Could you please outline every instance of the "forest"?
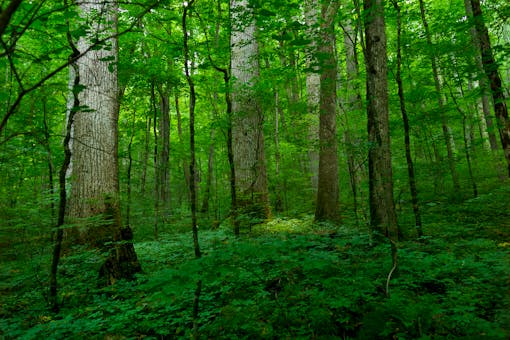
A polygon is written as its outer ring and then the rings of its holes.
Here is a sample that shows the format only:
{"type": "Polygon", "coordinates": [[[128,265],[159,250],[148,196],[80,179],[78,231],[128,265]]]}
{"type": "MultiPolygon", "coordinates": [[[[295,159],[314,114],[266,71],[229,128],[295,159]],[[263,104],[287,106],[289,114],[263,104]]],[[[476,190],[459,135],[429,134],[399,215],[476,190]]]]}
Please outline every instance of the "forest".
{"type": "Polygon", "coordinates": [[[510,129],[508,110],[510,91],[510,3],[505,0],[123,0],[0,0],[0,183],[0,339],[510,339],[510,129]]]}

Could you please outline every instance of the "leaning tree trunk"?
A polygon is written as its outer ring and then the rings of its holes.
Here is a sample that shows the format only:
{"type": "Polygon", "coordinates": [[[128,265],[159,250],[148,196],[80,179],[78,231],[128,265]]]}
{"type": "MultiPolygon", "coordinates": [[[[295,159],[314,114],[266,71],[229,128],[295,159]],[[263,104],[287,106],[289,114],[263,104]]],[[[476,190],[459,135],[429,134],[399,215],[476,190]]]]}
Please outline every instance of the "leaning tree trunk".
{"type": "Polygon", "coordinates": [[[122,229],[120,214],[118,166],[118,118],[119,106],[118,97],[119,93],[115,63],[117,59],[117,39],[113,37],[116,29],[116,3],[97,0],[79,4],[83,15],[91,23],[91,36],[82,37],[78,43],[78,50],[82,52],[88,50],[96,34],[113,36],[105,41],[105,46],[100,49],[94,49],[85,54],[77,63],[79,71],[81,91],[78,96],[81,109],[74,114],[73,127],[71,193],[69,204],[69,215],[70,219],[92,218],[89,222],[80,223],[78,236],[81,241],[108,252],[107,258],[100,271],[101,284],[112,284],[120,278],[130,278],[141,269],[131,241],[132,233],[128,226],[122,229]]]}
{"type": "Polygon", "coordinates": [[[501,143],[507,163],[508,173],[510,177],[510,121],[508,117],[508,112],[504,90],[501,78],[498,71],[498,64],[494,58],[490,42],[488,31],[485,25],[483,16],[479,0],[471,0],[475,25],[480,43],[483,67],[488,78],[490,85],[493,98],[494,109],[497,120],[501,143]]]}
{"type": "Polygon", "coordinates": [[[369,143],[369,198],[371,226],[376,241],[381,241],[384,236],[388,237],[391,241],[396,242],[398,238],[398,228],[394,202],[389,127],[388,87],[387,72],[387,54],[383,0],[365,0],[364,4],[365,18],[365,40],[366,46],[365,59],[367,78],[366,87],[367,111],[368,119],[367,123],[369,143]]]}
{"type": "Polygon", "coordinates": [[[234,158],[237,196],[237,206],[239,214],[243,214],[247,224],[251,225],[267,218],[270,214],[267,184],[267,179],[264,150],[263,117],[259,96],[256,89],[256,85],[259,74],[258,47],[256,36],[256,27],[253,10],[249,5],[247,0],[231,0],[231,75],[233,79],[232,88],[232,106],[233,118],[232,122],[233,154],[234,158]]]}

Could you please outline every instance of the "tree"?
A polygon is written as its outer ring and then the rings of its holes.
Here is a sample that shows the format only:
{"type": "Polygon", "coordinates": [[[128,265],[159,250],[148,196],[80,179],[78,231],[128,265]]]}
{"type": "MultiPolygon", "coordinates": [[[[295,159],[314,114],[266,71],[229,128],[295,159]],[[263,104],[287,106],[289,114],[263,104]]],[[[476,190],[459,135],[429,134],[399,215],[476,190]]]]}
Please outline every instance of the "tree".
{"type": "Polygon", "coordinates": [[[442,86],[441,83],[437,59],[432,41],[431,35],[426,17],[424,1],[423,0],[419,0],[421,16],[423,25],[424,26],[427,44],[432,50],[430,56],[436,94],[438,103],[438,107],[441,119],[443,134],[447,150],[448,163],[452,177],[454,192],[460,192],[460,186],[455,163],[455,145],[451,130],[448,124],[448,121],[445,112],[444,100],[441,91],[442,86]]]}
{"type": "Polygon", "coordinates": [[[337,100],[336,96],[337,86],[337,79],[336,44],[334,29],[334,21],[339,5],[339,1],[332,0],[322,3],[321,12],[319,56],[320,74],[320,97],[319,120],[319,157],[318,180],[317,199],[315,215],[315,220],[320,220],[339,221],[339,194],[338,171],[338,148],[336,122],[336,116],[337,100]]]}
{"type": "Polygon", "coordinates": [[[68,214],[70,219],[75,220],[94,218],[88,222],[84,222],[78,229],[77,240],[98,247],[108,252],[107,257],[100,271],[103,284],[112,284],[120,278],[130,278],[141,269],[131,241],[132,235],[130,227],[121,227],[118,169],[118,126],[119,103],[118,98],[119,93],[116,68],[117,52],[117,38],[112,34],[116,29],[116,3],[98,0],[80,4],[84,19],[91,22],[91,33],[79,40],[76,48],[81,52],[88,50],[92,42],[105,34],[110,36],[100,48],[89,51],[77,62],[77,76],[80,81],[73,89],[78,92],[78,105],[74,106],[73,130],[71,191],[68,214]]]}
{"type": "Polygon", "coordinates": [[[387,54],[384,12],[384,2],[380,0],[364,0],[364,6],[365,42],[366,46],[365,59],[367,78],[366,82],[367,120],[369,148],[369,190],[370,224],[376,240],[380,240],[383,235],[395,242],[398,238],[398,228],[393,195],[393,180],[391,159],[389,123],[387,64],[387,54]]]}
{"type": "Polygon", "coordinates": [[[308,152],[308,163],[309,161],[308,171],[310,175],[311,186],[315,194],[318,186],[318,174],[319,158],[317,141],[318,139],[319,121],[318,123],[320,100],[320,83],[321,79],[319,67],[318,52],[318,44],[320,40],[319,32],[319,25],[320,9],[318,0],[305,0],[305,16],[307,28],[307,35],[309,42],[306,52],[307,71],[306,76],[307,112],[309,116],[309,126],[308,137],[310,145],[308,152]]]}
{"type": "Polygon", "coordinates": [[[410,132],[410,128],[404,92],[404,88],[402,78],[402,64],[401,41],[401,9],[398,0],[392,0],[393,5],[397,13],[397,63],[396,80],[398,88],[398,93],[402,118],[404,126],[404,143],[408,175],[408,179],[411,196],[413,210],[415,218],[415,225],[417,233],[419,237],[423,236],[421,214],[419,206],[417,185],[416,184],[415,168],[411,152],[410,132]]]}
{"type": "Polygon", "coordinates": [[[506,102],[506,98],[500,75],[499,76],[498,65],[494,58],[489,36],[487,28],[485,26],[484,19],[479,0],[471,0],[474,22],[478,35],[480,45],[483,67],[489,80],[492,95],[495,114],[497,118],[501,144],[507,164],[508,174],[510,177],[510,121],[508,117],[508,110],[506,102]]]}
{"type": "Polygon", "coordinates": [[[183,37],[184,47],[184,58],[185,75],[188,83],[190,94],[189,112],[190,116],[190,179],[190,194],[192,222],[192,229],[195,258],[201,258],[201,253],[199,245],[197,219],[197,202],[196,169],[195,137],[195,113],[196,97],[194,81],[191,75],[190,64],[191,64],[190,53],[188,42],[188,35],[187,22],[188,12],[194,4],[194,0],[184,4],[184,9],[182,17],[182,27],[184,38],[183,37]]]}
{"type": "MultiPolygon", "coordinates": [[[[482,91],[482,98],[481,102],[483,115],[480,120],[480,129],[483,137],[487,136],[489,146],[491,150],[497,150],[498,148],[496,136],[493,129],[493,122],[491,116],[489,97],[488,79],[484,73],[482,58],[480,48],[480,43],[476,27],[472,26],[470,30],[472,43],[477,69],[481,75],[478,80],[478,84],[482,91]]],[[[470,0],[464,0],[465,11],[468,18],[473,18],[473,13],[472,6],[470,0]]]]}
{"type": "Polygon", "coordinates": [[[257,90],[257,80],[259,75],[258,46],[256,35],[256,27],[253,9],[246,0],[231,0],[230,6],[231,12],[231,54],[232,100],[232,131],[237,197],[237,205],[239,212],[249,219],[250,223],[266,219],[270,214],[264,149],[263,120],[262,108],[257,90]]]}

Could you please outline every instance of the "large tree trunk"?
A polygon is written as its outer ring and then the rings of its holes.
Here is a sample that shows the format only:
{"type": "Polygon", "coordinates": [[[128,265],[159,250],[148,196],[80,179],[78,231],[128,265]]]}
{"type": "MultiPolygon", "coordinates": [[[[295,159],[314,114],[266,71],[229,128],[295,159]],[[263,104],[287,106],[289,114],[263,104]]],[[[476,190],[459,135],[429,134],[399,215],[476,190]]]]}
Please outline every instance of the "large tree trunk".
{"type": "Polygon", "coordinates": [[[259,96],[256,89],[256,85],[259,74],[258,49],[256,34],[256,28],[253,10],[248,4],[248,0],[231,0],[231,75],[233,79],[232,88],[232,107],[233,117],[232,124],[233,154],[234,158],[237,195],[237,203],[239,214],[243,214],[248,225],[266,219],[270,214],[267,184],[267,179],[264,150],[263,117],[259,96]]]}
{"type": "Polygon", "coordinates": [[[490,86],[492,93],[495,114],[497,119],[501,143],[507,163],[508,170],[508,174],[510,177],[510,122],[508,118],[508,112],[504,90],[501,78],[498,71],[498,65],[494,58],[490,42],[488,31],[485,25],[483,16],[479,0],[471,0],[475,25],[480,43],[483,67],[489,80],[490,86]]]}
{"type": "MultiPolygon", "coordinates": [[[[81,241],[108,251],[108,256],[99,273],[104,284],[112,284],[119,278],[131,278],[140,268],[131,240],[132,234],[129,227],[122,228],[120,214],[118,169],[118,125],[118,111],[119,113],[117,74],[114,64],[117,58],[117,38],[107,39],[107,46],[97,50],[91,50],[77,62],[80,78],[79,86],[83,88],[79,94],[80,110],[75,113],[73,123],[74,141],[72,145],[72,185],[69,206],[69,218],[75,219],[96,217],[91,222],[83,223],[79,230],[79,237],[81,241]]],[[[92,34],[103,33],[113,35],[116,29],[116,3],[97,0],[80,4],[81,9],[91,24],[92,34]]],[[[82,38],[78,43],[78,50],[82,52],[91,46],[91,36],[82,38]]]]}
{"type": "Polygon", "coordinates": [[[319,221],[323,220],[327,220],[335,222],[339,220],[339,194],[338,171],[338,147],[336,121],[336,114],[337,100],[336,96],[337,78],[336,46],[334,28],[334,21],[339,5],[339,1],[334,0],[322,3],[321,18],[320,39],[321,43],[318,52],[321,57],[320,66],[320,100],[319,123],[319,159],[318,180],[317,199],[315,215],[315,219],[319,221]]]}
{"type": "Polygon", "coordinates": [[[374,233],[374,238],[377,242],[384,236],[395,242],[398,238],[398,228],[393,195],[393,184],[391,158],[389,127],[388,91],[387,72],[387,55],[383,0],[364,0],[365,20],[365,38],[366,44],[365,59],[367,79],[367,103],[369,150],[369,196],[371,227],[374,233]]]}

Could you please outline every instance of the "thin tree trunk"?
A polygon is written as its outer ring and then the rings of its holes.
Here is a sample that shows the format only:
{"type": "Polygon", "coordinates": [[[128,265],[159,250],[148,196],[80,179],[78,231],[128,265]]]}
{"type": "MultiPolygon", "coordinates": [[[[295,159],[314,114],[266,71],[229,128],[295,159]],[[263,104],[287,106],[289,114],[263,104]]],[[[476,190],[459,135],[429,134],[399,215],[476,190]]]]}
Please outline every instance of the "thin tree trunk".
{"type": "MultiPolygon", "coordinates": [[[[454,192],[460,193],[460,185],[456,169],[455,147],[453,138],[450,127],[449,129],[447,118],[445,114],[445,110],[443,98],[441,92],[442,87],[439,74],[439,68],[437,64],[437,60],[435,54],[431,51],[431,62],[435,87],[438,102],[438,106],[440,113],[443,135],[447,150],[448,163],[453,183],[454,192]]],[[[430,49],[433,51],[434,48],[425,12],[424,0],[419,0],[421,17],[425,32],[427,43],[430,49]]]]}
{"type": "Polygon", "coordinates": [[[405,152],[407,165],[409,185],[414,216],[415,216],[415,226],[418,237],[422,237],[423,235],[421,216],[419,205],[417,185],[416,184],[416,179],[413,160],[411,152],[410,133],[409,119],[408,118],[403,85],[401,75],[402,56],[401,53],[401,9],[398,3],[398,0],[392,0],[395,9],[397,13],[397,65],[396,80],[398,87],[398,94],[400,102],[400,106],[404,127],[404,138],[405,152]]]}
{"type": "Polygon", "coordinates": [[[160,209],[162,207],[163,219],[169,215],[171,206],[170,205],[170,169],[169,165],[170,149],[170,113],[169,94],[164,90],[162,85],[158,85],[158,91],[160,104],[161,118],[159,124],[159,135],[161,139],[161,149],[158,156],[158,180],[160,209]]]}
{"type": "MultiPolygon", "coordinates": [[[[180,107],[179,94],[176,88],[175,93],[175,103],[177,120],[178,136],[180,145],[184,145],[183,133],[182,126],[182,117],[180,107]]],[[[187,198],[189,198],[190,178],[189,165],[186,157],[182,157],[182,163],[183,171],[186,187],[185,193],[187,198]]]]}
{"type": "Polygon", "coordinates": [[[55,214],[55,206],[53,196],[55,192],[54,181],[54,170],[55,172],[53,161],[52,153],[50,143],[50,131],[48,126],[47,117],[47,113],[46,102],[44,99],[43,104],[43,112],[44,136],[44,140],[43,144],[46,151],[48,170],[48,180],[49,192],[51,196],[50,202],[50,207],[51,213],[52,223],[54,222],[55,214]]]}
{"type": "Polygon", "coordinates": [[[132,200],[132,191],[131,184],[132,174],[131,176],[132,170],[132,165],[133,161],[132,152],[132,148],[133,140],[135,135],[136,113],[136,108],[133,111],[133,117],[132,130],[130,138],[128,145],[128,157],[127,180],[127,196],[126,219],[126,225],[130,227],[130,220],[132,200]]]}
{"type": "Polygon", "coordinates": [[[274,128],[275,166],[275,174],[276,184],[275,193],[276,197],[275,202],[275,211],[279,212],[283,211],[283,207],[282,194],[283,188],[281,184],[280,171],[280,167],[281,157],[279,143],[279,130],[280,122],[279,118],[281,114],[280,112],[279,93],[277,88],[274,88],[275,111],[274,116],[274,128]]]}
{"type": "MultiPolygon", "coordinates": [[[[225,88],[226,117],[227,119],[227,136],[226,140],[227,148],[227,154],[229,165],[229,184],[231,196],[231,211],[230,215],[232,221],[233,229],[235,236],[239,236],[240,232],[240,222],[238,218],[238,213],[236,180],[236,176],[233,147],[233,135],[232,131],[233,119],[233,109],[231,91],[229,69],[219,67],[212,59],[210,52],[208,55],[209,60],[214,68],[223,75],[223,80],[225,88]]],[[[217,5],[218,16],[221,18],[221,1],[218,0],[217,5]]],[[[216,42],[218,41],[219,33],[219,20],[216,27],[216,42]]]]}
{"type": "Polygon", "coordinates": [[[510,121],[508,117],[508,112],[504,90],[501,78],[498,71],[498,65],[494,58],[490,42],[488,31],[485,24],[479,0],[471,0],[475,25],[480,43],[483,67],[489,80],[491,90],[493,99],[494,110],[498,123],[501,145],[504,152],[506,163],[507,161],[508,176],[510,176],[510,121]]]}
{"type": "MultiPolygon", "coordinates": [[[[481,52],[480,40],[475,25],[470,29],[476,65],[481,76],[479,77],[478,84],[482,92],[481,104],[482,104],[483,117],[482,117],[484,124],[481,124],[481,132],[484,138],[487,133],[491,151],[492,150],[498,150],[497,139],[494,130],[493,122],[491,116],[489,93],[490,89],[488,84],[488,80],[484,70],[481,52]]],[[[470,0],[464,0],[465,11],[468,18],[473,18],[473,12],[470,0]]]]}
{"type": "MultiPolygon", "coordinates": [[[[153,194],[154,200],[154,216],[153,227],[154,239],[158,241],[159,233],[159,218],[160,196],[160,179],[159,175],[160,171],[159,169],[158,154],[158,133],[157,129],[158,123],[158,112],[156,104],[155,87],[154,81],[151,84],[151,101],[153,113],[153,118],[154,122],[153,126],[154,142],[153,163],[154,169],[154,190],[153,194]]],[[[161,120],[159,120],[159,124],[161,124],[161,120]]]]}
{"type": "MultiPolygon", "coordinates": [[[[79,68],[76,63],[70,63],[70,82],[71,88],[69,89],[71,94],[68,98],[68,110],[65,134],[63,143],[64,151],[64,159],[59,172],[59,203],[58,218],[51,265],[49,291],[49,301],[51,309],[55,312],[58,312],[60,308],[57,295],[58,289],[58,267],[60,259],[64,233],[63,228],[65,221],[67,201],[67,195],[66,182],[72,154],[70,141],[71,141],[74,119],[74,117],[80,105],[78,94],[76,90],[80,83],[79,68]]],[[[80,54],[72,40],[69,30],[67,33],[67,39],[72,51],[70,59],[80,54]]]]}
{"type": "Polygon", "coordinates": [[[346,150],[349,175],[351,189],[353,196],[353,205],[356,223],[359,223],[358,190],[359,192],[361,179],[360,172],[363,164],[357,164],[356,157],[356,149],[355,140],[353,140],[351,128],[349,122],[349,113],[362,110],[362,101],[359,86],[359,69],[358,58],[356,50],[357,39],[359,28],[353,29],[351,23],[348,19],[343,25],[344,47],[346,59],[347,89],[347,97],[345,98],[347,103],[347,108],[344,112],[345,127],[344,136],[344,142],[346,150]]]}
{"type": "Polygon", "coordinates": [[[146,116],[146,124],[145,137],[144,146],[143,157],[143,161],[142,166],[143,164],[141,183],[141,195],[144,196],[146,191],[147,165],[148,167],[149,151],[151,125],[152,117],[148,116],[146,116]]]}
{"type": "MultiPolygon", "coordinates": [[[[188,11],[194,3],[194,0],[192,0],[184,5],[184,10],[182,18],[182,26],[184,38],[184,57],[185,73],[189,88],[190,94],[189,112],[190,118],[190,186],[191,211],[192,217],[192,229],[194,250],[196,258],[200,258],[201,254],[198,237],[197,214],[197,199],[195,174],[196,168],[195,141],[195,105],[196,101],[195,86],[190,71],[190,53],[188,43],[187,19],[188,11]]],[[[197,303],[196,310],[195,314],[198,314],[198,300],[197,303]]]]}

